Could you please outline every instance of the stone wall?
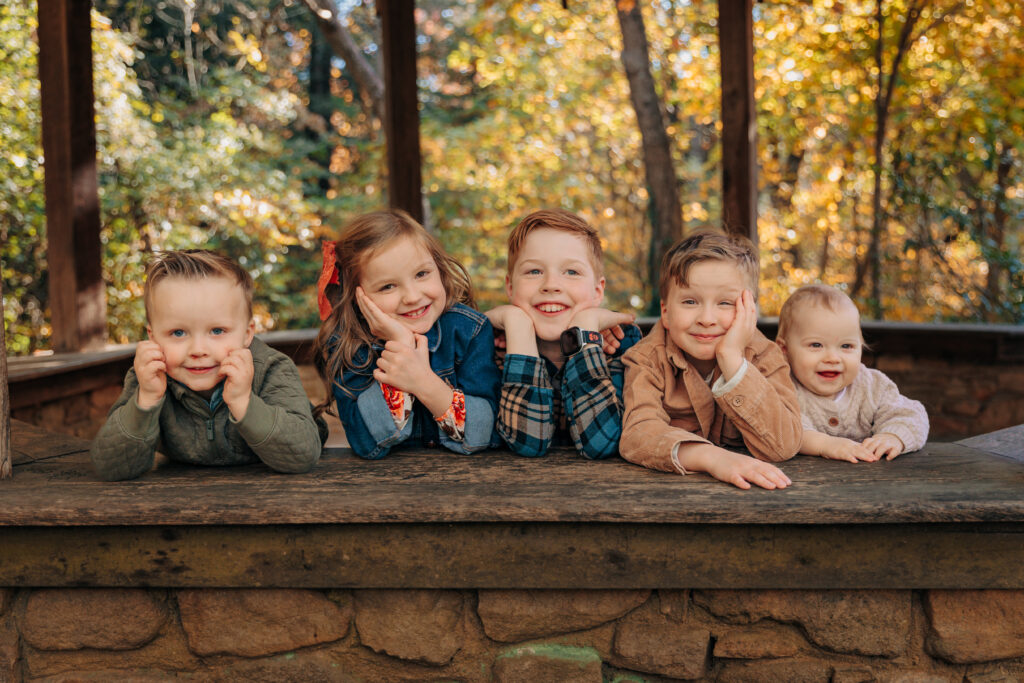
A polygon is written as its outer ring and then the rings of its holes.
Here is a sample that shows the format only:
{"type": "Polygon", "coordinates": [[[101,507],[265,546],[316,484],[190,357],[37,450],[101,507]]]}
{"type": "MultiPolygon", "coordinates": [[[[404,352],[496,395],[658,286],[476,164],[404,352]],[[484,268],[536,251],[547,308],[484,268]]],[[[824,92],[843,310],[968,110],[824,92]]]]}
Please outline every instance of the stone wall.
{"type": "Polygon", "coordinates": [[[509,590],[447,591],[438,590],[148,589],[63,588],[59,589],[0,589],[0,681],[164,680],[178,676],[215,681],[479,681],[568,682],[696,680],[729,681],[814,681],[844,683],[883,681],[991,683],[1024,680],[1024,591],[839,591],[639,590],[543,591],[509,590]]]}

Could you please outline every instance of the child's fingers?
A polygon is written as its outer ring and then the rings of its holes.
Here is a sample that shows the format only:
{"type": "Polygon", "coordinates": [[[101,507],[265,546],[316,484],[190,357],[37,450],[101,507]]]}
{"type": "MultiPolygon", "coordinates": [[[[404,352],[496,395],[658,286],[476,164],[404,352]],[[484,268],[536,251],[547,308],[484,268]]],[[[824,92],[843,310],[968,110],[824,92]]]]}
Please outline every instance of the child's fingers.
{"type": "Polygon", "coordinates": [[[751,484],[739,473],[735,473],[729,478],[729,482],[741,489],[745,490],[751,488],[751,484]]]}

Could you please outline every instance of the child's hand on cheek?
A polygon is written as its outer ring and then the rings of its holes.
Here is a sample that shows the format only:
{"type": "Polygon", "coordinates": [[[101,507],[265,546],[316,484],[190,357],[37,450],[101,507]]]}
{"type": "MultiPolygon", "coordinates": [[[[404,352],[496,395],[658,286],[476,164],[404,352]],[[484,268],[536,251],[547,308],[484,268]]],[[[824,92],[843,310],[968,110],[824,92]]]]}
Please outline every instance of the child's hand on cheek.
{"type": "Polygon", "coordinates": [[[250,350],[246,348],[239,348],[231,351],[220,363],[219,376],[224,377],[223,399],[235,420],[240,422],[245,416],[251,395],[254,372],[253,358],[250,350]]]}
{"type": "Polygon", "coordinates": [[[133,364],[134,370],[139,384],[138,388],[137,405],[144,410],[151,408],[158,403],[166,391],[167,383],[165,358],[162,350],[156,342],[147,340],[138,342],[133,364]]]}
{"type": "Polygon", "coordinates": [[[410,347],[414,345],[414,334],[399,321],[384,313],[380,309],[365,293],[361,286],[356,288],[356,303],[367,322],[371,333],[377,338],[386,341],[398,341],[410,347]]]}
{"type": "Polygon", "coordinates": [[[493,308],[485,313],[495,331],[495,348],[504,348],[508,353],[538,356],[534,325],[527,312],[515,305],[507,304],[493,308]]]}
{"type": "Polygon", "coordinates": [[[757,315],[756,308],[752,293],[748,290],[744,290],[735,302],[735,316],[731,325],[717,347],[716,354],[718,364],[722,371],[725,381],[729,381],[742,366],[744,359],[744,351],[753,337],[756,329],[757,315]]]}

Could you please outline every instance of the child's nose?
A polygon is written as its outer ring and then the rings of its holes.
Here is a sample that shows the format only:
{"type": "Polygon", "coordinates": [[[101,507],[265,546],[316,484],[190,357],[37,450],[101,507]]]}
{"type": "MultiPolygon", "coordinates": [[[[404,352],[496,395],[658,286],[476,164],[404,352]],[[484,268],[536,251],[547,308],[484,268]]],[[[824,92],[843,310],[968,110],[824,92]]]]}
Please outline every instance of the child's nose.
{"type": "Polygon", "coordinates": [[[560,290],[559,280],[556,274],[545,274],[541,287],[542,287],[542,291],[556,291],[560,290]]]}

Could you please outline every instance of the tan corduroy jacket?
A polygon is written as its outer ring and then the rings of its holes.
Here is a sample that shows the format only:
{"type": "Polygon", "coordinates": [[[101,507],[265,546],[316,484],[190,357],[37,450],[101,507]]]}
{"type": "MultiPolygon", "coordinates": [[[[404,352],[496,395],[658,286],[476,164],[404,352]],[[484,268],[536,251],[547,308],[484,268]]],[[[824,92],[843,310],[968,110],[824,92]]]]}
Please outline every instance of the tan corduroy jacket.
{"type": "Polygon", "coordinates": [[[686,359],[682,351],[669,337],[659,321],[647,336],[625,354],[624,413],[620,452],[623,458],[649,468],[673,472],[671,453],[675,444],[698,442],[733,448],[744,447],[757,459],[776,462],[791,458],[799,449],[803,430],[798,402],[788,363],[778,346],[758,331],[744,352],[749,366],[739,383],[717,399],[705,380],[686,359]]]}

